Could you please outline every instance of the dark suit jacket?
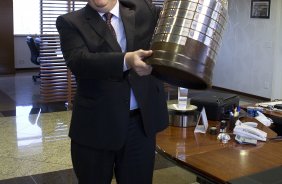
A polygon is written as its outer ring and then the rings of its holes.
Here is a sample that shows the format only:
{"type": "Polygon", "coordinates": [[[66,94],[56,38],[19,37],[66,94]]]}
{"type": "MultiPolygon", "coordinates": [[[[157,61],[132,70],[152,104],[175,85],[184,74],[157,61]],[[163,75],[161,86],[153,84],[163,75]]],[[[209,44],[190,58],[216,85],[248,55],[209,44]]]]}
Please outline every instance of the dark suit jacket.
{"type": "MultiPolygon", "coordinates": [[[[155,136],[156,132],[160,131],[167,127],[168,121],[168,115],[163,84],[151,75],[140,77],[132,69],[128,72],[123,72],[123,65],[125,53],[121,53],[121,49],[105,23],[97,12],[88,5],[82,9],[59,17],[56,23],[60,36],[62,52],[66,61],[67,65],[75,76],[77,81],[77,93],[75,98],[69,135],[72,140],[80,144],[89,146],[100,149],[106,149],[115,150],[121,148],[126,138],[127,125],[129,121],[130,89],[132,87],[140,109],[142,117],[144,130],[147,136],[155,136]]],[[[127,51],[134,51],[140,49],[149,49],[150,41],[158,18],[159,10],[146,0],[120,0],[120,12],[124,25],[127,41],[127,51]]]]}

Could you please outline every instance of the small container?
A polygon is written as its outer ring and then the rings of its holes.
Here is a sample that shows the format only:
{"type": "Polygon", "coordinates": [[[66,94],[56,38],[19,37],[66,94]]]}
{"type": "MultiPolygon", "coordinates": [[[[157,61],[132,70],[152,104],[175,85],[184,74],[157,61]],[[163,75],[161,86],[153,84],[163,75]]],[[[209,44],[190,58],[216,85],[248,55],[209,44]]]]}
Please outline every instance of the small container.
{"type": "Polygon", "coordinates": [[[210,127],[209,132],[211,135],[216,135],[217,133],[217,128],[215,127],[210,127]]]}
{"type": "Polygon", "coordinates": [[[226,120],[221,120],[220,125],[220,133],[225,133],[226,131],[227,124],[226,120]]]}
{"type": "Polygon", "coordinates": [[[254,117],[258,116],[258,111],[262,113],[263,113],[263,110],[265,110],[261,107],[253,107],[249,106],[248,108],[247,106],[247,112],[250,117],[254,117]]]}
{"type": "Polygon", "coordinates": [[[169,101],[168,103],[169,121],[170,125],[174,126],[183,127],[195,126],[196,124],[198,114],[197,107],[193,105],[190,105],[183,109],[178,106],[179,103],[172,103],[175,101],[169,101]]]}
{"type": "Polygon", "coordinates": [[[255,117],[256,113],[255,107],[252,107],[248,106],[247,109],[247,114],[251,117],[255,117]]]}
{"type": "Polygon", "coordinates": [[[235,117],[231,115],[230,116],[228,124],[228,129],[229,131],[233,131],[234,128],[237,120],[239,119],[239,116],[235,116],[235,117]]]}

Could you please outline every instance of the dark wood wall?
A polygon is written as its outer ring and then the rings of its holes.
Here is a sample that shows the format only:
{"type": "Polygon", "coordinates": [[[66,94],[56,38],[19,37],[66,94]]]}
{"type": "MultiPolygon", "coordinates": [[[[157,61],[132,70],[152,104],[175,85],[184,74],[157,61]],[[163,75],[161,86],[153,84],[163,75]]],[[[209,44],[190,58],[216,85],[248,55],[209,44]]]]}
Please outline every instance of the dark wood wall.
{"type": "Polygon", "coordinates": [[[13,0],[0,0],[0,75],[3,74],[11,74],[15,73],[14,60],[14,45],[13,24],[13,0]]]}

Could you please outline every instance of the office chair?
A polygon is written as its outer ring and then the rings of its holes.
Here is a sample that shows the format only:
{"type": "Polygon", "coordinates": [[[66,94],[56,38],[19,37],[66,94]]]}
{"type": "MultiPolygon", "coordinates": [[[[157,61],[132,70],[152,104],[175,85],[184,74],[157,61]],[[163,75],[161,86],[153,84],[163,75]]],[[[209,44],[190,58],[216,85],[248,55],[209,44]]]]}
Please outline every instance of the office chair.
{"type": "MultiPolygon", "coordinates": [[[[27,36],[26,41],[31,53],[31,57],[30,59],[32,63],[36,65],[40,65],[39,57],[40,51],[39,53],[40,45],[40,38],[36,38],[34,39],[33,37],[29,36],[27,36]]],[[[40,79],[40,71],[38,75],[33,75],[32,78],[35,83],[39,77],[40,79]]]]}

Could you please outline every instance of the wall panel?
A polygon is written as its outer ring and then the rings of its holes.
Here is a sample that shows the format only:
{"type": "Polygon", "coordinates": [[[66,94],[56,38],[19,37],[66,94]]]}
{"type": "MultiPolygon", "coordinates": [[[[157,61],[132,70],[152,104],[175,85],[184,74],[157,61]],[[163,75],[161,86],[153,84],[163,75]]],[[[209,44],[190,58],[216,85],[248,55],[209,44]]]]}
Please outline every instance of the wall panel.
{"type": "Polygon", "coordinates": [[[1,0],[0,3],[0,54],[0,74],[11,74],[15,73],[14,64],[14,46],[13,25],[13,0],[1,0]]]}

